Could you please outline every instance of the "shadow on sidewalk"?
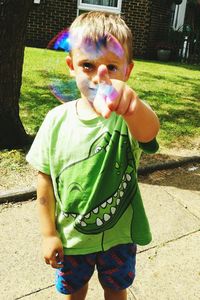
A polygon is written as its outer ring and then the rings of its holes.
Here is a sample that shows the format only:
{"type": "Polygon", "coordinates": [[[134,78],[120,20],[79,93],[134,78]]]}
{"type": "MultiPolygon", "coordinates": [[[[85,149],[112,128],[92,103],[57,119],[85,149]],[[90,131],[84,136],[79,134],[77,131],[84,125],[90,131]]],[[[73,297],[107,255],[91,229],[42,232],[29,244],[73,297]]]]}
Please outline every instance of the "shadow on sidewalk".
{"type": "Polygon", "coordinates": [[[146,175],[145,174],[139,175],[139,182],[144,183],[155,185],[167,186],[171,186],[187,190],[200,191],[200,161],[191,162],[182,164],[181,161],[184,157],[177,156],[173,156],[158,154],[150,156],[142,156],[141,167],[147,167],[152,164],[153,166],[157,165],[166,164],[167,167],[156,171],[155,172],[151,172],[146,175]],[[177,168],[170,168],[170,162],[175,163],[177,162],[177,168]],[[169,163],[169,169],[168,165],[169,163]]]}

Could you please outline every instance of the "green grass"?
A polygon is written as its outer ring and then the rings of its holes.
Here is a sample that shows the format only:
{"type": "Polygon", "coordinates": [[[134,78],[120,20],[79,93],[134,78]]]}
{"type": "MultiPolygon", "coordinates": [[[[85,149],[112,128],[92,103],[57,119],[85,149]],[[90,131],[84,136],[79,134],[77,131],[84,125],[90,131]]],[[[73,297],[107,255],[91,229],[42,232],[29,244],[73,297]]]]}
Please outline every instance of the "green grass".
{"type": "Polygon", "coordinates": [[[171,63],[148,62],[140,61],[136,61],[135,70],[130,81],[130,85],[138,92],[141,98],[147,100],[152,107],[154,108],[158,115],[161,123],[161,128],[159,138],[161,144],[169,147],[173,144],[180,144],[186,147],[185,142],[192,137],[197,137],[200,132],[199,121],[200,117],[200,66],[195,66],[171,63]]]}
{"type": "MultiPolygon", "coordinates": [[[[148,61],[136,60],[134,69],[128,83],[139,95],[141,99],[146,100],[155,110],[160,118],[161,126],[159,137],[160,144],[166,147],[171,147],[174,143],[186,146],[185,143],[188,139],[198,136],[200,132],[199,126],[200,104],[200,66],[195,66],[176,63],[164,63],[148,61]]],[[[69,82],[70,78],[68,70],[65,61],[66,53],[30,48],[26,48],[23,73],[23,83],[21,92],[20,107],[20,115],[27,132],[30,134],[35,134],[40,126],[44,117],[49,110],[59,104],[58,100],[52,95],[49,86],[56,79],[61,81],[62,83],[69,82]]],[[[69,85],[68,89],[65,93],[73,93],[75,98],[78,97],[78,92],[74,86],[69,85]]]]}
{"type": "Polygon", "coordinates": [[[67,68],[65,64],[65,53],[32,48],[26,48],[25,53],[23,71],[23,76],[21,92],[20,103],[20,116],[27,132],[32,135],[36,134],[36,133],[39,128],[44,117],[48,111],[54,107],[59,104],[56,98],[52,94],[49,85],[51,84],[52,78],[57,76],[67,80],[68,78],[68,73],[67,68]],[[55,74],[55,66],[57,71],[55,74]]]}

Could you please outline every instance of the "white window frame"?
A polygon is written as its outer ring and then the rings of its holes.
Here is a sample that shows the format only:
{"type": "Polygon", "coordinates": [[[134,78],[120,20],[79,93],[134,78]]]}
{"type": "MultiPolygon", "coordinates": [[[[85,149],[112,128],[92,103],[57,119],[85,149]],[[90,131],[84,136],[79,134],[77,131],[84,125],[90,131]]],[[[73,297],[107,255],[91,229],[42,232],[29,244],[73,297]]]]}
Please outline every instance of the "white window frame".
{"type": "Polygon", "coordinates": [[[173,22],[173,26],[174,30],[176,30],[180,29],[182,32],[183,28],[184,22],[186,10],[187,2],[187,0],[183,0],[183,1],[180,5],[176,5],[175,8],[174,18],[173,22]]]}
{"type": "Polygon", "coordinates": [[[78,0],[78,10],[82,10],[91,11],[95,10],[96,11],[103,11],[112,12],[117,14],[121,13],[122,0],[118,0],[118,4],[117,7],[105,6],[92,4],[82,3],[82,0],[78,0]]]}

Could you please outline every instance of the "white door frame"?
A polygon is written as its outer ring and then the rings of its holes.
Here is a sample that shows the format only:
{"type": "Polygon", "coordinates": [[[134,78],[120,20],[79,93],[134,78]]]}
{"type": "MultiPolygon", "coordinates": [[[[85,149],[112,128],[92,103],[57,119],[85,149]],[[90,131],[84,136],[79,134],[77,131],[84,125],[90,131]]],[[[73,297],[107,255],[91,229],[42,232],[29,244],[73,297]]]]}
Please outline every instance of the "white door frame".
{"type": "Polygon", "coordinates": [[[182,32],[182,30],[184,23],[186,10],[187,0],[183,0],[183,1],[180,5],[176,5],[175,10],[173,24],[173,29],[176,30],[180,29],[182,32]]]}

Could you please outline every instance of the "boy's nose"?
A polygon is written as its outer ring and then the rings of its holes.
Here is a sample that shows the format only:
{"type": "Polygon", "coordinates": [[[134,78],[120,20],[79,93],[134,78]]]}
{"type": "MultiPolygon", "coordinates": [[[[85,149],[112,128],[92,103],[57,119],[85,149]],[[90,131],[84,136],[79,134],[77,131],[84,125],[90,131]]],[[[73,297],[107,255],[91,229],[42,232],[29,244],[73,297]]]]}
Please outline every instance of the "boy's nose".
{"type": "Polygon", "coordinates": [[[92,82],[95,84],[98,84],[99,82],[99,76],[97,72],[92,78],[92,82]]]}

